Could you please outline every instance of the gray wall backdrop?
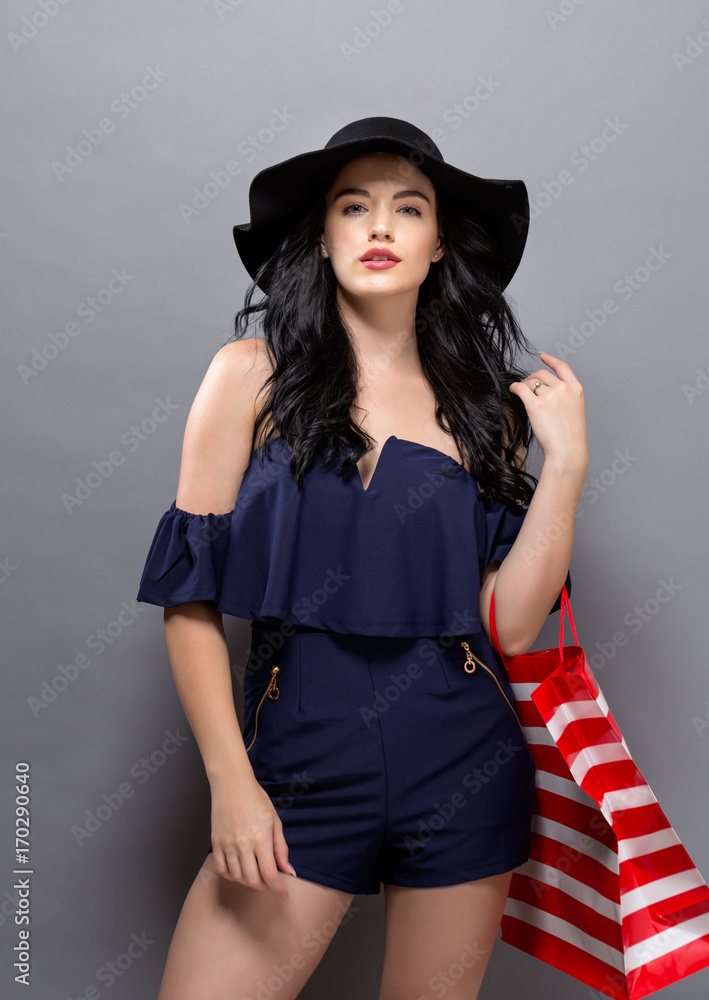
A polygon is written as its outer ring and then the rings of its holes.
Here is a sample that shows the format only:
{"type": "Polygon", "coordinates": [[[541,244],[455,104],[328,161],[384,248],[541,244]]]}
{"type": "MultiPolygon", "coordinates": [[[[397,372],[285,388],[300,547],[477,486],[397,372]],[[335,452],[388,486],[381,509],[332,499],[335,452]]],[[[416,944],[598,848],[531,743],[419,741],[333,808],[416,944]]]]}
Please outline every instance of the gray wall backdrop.
{"type": "MultiPolygon", "coordinates": [[[[0,251],[6,288],[3,350],[4,528],[0,553],[3,648],[0,946],[3,997],[75,998],[92,987],[113,1000],[154,997],[180,905],[209,844],[209,794],[199,755],[174,689],[159,608],[133,602],[156,522],[175,497],[182,436],[190,405],[213,354],[227,341],[248,280],[232,243],[231,226],[248,220],[248,184],[258,169],[322,144],[346,122],[369,115],[401,116],[438,135],[444,158],[482,176],[524,178],[535,206],[525,258],[508,292],[534,345],[568,360],[586,392],[591,460],[572,555],[573,608],[580,641],[640,767],[698,868],[709,877],[707,785],[709,684],[705,651],[707,568],[705,517],[709,357],[705,324],[708,221],[705,111],[709,70],[709,10],[704,3],[650,0],[398,1],[368,3],[238,1],[186,3],[10,0],[1,14],[5,120],[0,251]],[[14,985],[14,767],[29,761],[32,792],[32,986],[14,985]],[[106,970],[134,939],[143,941],[113,981],[106,970]],[[672,588],[671,600],[652,603],[663,581],[672,588]]],[[[382,959],[383,901],[360,896],[302,996],[375,997],[382,959]]],[[[498,941],[481,996],[588,998],[588,988],[498,941]]],[[[235,678],[244,662],[249,623],[226,618],[235,678]]],[[[662,993],[678,1000],[706,998],[709,971],[662,993]]],[[[557,614],[546,624],[535,649],[556,644],[557,614]]]]}

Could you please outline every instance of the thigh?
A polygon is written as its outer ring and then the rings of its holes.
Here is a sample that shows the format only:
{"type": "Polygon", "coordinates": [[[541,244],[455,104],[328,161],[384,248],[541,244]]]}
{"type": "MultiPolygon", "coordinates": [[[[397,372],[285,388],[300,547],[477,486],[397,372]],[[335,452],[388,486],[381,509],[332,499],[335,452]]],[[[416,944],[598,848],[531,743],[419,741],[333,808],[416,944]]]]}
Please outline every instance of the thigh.
{"type": "Polygon", "coordinates": [[[398,1000],[402,997],[426,999],[445,996],[447,1000],[475,1000],[494,946],[508,893],[512,871],[468,882],[433,888],[408,888],[385,884],[386,918],[386,938],[383,974],[379,1000],[398,1000]]]}
{"type": "Polygon", "coordinates": [[[289,899],[281,899],[269,890],[262,891],[224,879],[215,872],[213,856],[209,853],[186,898],[171,942],[158,1000],[223,1000],[228,996],[255,996],[265,988],[280,1000],[296,998],[321,959],[349,907],[353,894],[292,877],[288,878],[289,899]]]}

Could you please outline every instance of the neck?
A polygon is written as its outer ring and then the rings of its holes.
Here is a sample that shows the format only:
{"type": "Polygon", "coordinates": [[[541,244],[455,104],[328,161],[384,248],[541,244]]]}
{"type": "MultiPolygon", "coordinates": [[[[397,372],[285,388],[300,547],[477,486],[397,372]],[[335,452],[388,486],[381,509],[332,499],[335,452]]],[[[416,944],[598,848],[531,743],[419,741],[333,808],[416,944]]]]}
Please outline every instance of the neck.
{"type": "Polygon", "coordinates": [[[349,295],[340,287],[338,291],[338,304],[341,316],[359,363],[364,371],[381,372],[387,369],[397,369],[403,372],[420,372],[421,368],[415,326],[415,317],[418,289],[398,295],[379,298],[372,296],[365,298],[349,295]]]}

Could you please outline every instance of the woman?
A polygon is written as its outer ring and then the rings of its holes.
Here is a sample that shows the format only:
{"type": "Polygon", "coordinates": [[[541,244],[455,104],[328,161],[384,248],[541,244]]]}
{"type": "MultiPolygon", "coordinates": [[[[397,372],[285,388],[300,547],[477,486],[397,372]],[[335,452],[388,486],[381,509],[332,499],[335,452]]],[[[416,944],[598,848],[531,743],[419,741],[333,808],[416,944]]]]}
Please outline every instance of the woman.
{"type": "Polygon", "coordinates": [[[568,365],[544,352],[547,367],[527,376],[514,366],[513,350],[527,345],[503,293],[522,257],[529,208],[524,183],[481,179],[451,167],[425,132],[397,119],[372,117],[343,127],[325,147],[261,171],[250,187],[251,224],[233,228],[237,248],[254,281],[236,318],[237,339],[215,355],[187,419],[177,496],[156,530],[137,597],[165,607],[166,640],[178,692],[202,754],[212,793],[212,848],[187,897],[170,948],[159,1000],[255,995],[269,988],[283,1000],[299,995],[356,893],[386,892],[386,947],[380,1000],[442,994],[450,999],[476,997],[497,933],[513,869],[529,858],[534,764],[515,712],[511,689],[489,640],[489,603],[494,585],[498,635],[505,656],[529,649],[569,581],[574,517],[588,464],[583,389],[568,365]],[[253,639],[245,676],[243,735],[234,708],[222,612],[252,620],[253,639]],[[533,433],[545,457],[538,481],[522,467],[533,433]],[[264,338],[243,338],[250,315],[261,312],[264,338]],[[251,306],[256,283],[268,297],[251,306]]]}

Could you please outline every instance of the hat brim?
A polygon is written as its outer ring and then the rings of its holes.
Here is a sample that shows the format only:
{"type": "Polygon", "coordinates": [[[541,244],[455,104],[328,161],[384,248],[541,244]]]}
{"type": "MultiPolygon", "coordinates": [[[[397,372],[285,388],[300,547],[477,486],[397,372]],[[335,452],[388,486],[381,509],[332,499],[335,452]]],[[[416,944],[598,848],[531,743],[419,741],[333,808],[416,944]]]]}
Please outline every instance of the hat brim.
{"type": "Polygon", "coordinates": [[[469,173],[426,154],[398,139],[383,135],[353,140],[343,145],[300,154],[260,171],[252,181],[249,193],[251,222],[233,226],[233,236],[237,250],[247,271],[254,280],[261,263],[274,253],[288,226],[333,172],[353,158],[368,152],[382,151],[399,153],[428,175],[435,187],[470,207],[482,226],[488,231],[504,261],[502,275],[505,287],[509,284],[521,261],[529,229],[529,201],[526,185],[522,180],[486,178],[469,173]]]}

